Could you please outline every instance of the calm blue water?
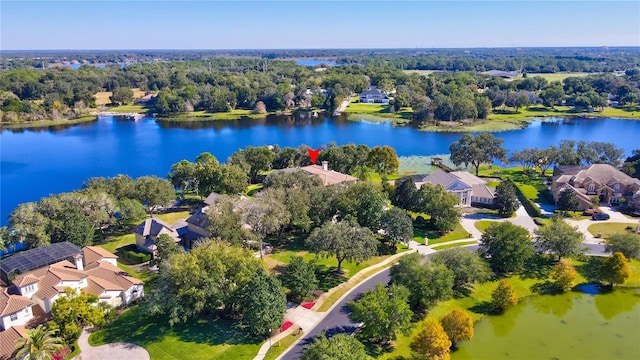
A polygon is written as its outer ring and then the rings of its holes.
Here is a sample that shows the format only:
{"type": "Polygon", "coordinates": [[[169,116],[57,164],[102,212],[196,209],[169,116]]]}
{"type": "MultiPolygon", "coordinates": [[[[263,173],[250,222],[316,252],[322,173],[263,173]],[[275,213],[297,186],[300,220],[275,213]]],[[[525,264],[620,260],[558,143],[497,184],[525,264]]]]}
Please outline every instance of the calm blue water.
{"type": "MultiPolygon", "coordinates": [[[[184,159],[193,160],[202,152],[209,151],[223,162],[235,151],[246,146],[275,145],[296,147],[303,143],[315,148],[333,141],[340,145],[348,143],[365,144],[369,146],[388,145],[394,147],[400,156],[448,153],[449,145],[460,138],[461,134],[420,132],[410,127],[394,127],[387,123],[376,124],[318,117],[270,117],[260,120],[219,121],[211,123],[195,123],[189,128],[158,124],[151,117],[134,122],[104,116],[95,122],[62,129],[28,130],[17,132],[4,130],[0,133],[1,155],[0,219],[4,226],[9,214],[19,203],[38,200],[44,196],[80,188],[83,182],[92,176],[114,176],[121,173],[135,177],[152,174],[165,177],[172,164],[184,159]]],[[[561,139],[613,142],[630,154],[632,149],[640,148],[640,121],[631,121],[611,119],[579,119],[553,122],[535,122],[525,129],[495,134],[505,140],[504,146],[512,151],[530,147],[545,147],[558,144],[561,139]]]]}
{"type": "Polygon", "coordinates": [[[337,65],[334,61],[324,60],[296,60],[296,64],[298,65],[309,66],[315,66],[321,64],[326,64],[330,66],[337,66],[337,65]]]}

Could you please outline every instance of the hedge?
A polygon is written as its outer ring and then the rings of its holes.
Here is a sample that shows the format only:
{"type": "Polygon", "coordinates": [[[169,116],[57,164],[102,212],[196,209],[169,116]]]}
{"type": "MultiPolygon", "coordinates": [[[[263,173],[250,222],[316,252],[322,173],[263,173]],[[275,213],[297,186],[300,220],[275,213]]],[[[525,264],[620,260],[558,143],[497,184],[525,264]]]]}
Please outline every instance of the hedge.
{"type": "Polygon", "coordinates": [[[130,261],[134,263],[143,263],[151,260],[151,255],[149,254],[140,253],[133,251],[126,251],[125,254],[125,258],[130,261]]]}
{"type": "Polygon", "coordinates": [[[541,211],[539,207],[531,200],[525,196],[522,190],[518,184],[516,184],[517,194],[517,196],[520,201],[529,215],[529,216],[534,217],[540,217],[541,215],[541,211]]]}

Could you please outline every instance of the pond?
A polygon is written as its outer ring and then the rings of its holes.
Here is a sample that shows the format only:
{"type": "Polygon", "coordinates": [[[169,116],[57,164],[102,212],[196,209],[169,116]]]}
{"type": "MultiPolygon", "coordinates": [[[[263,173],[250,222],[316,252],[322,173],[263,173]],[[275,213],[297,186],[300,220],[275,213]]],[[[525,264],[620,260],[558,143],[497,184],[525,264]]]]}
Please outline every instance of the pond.
{"type": "Polygon", "coordinates": [[[472,340],[461,343],[460,348],[452,354],[452,360],[484,359],[640,359],[640,289],[616,289],[615,291],[603,294],[575,291],[559,295],[532,296],[500,316],[488,316],[475,324],[475,335],[472,340]]]}
{"type": "MultiPolygon", "coordinates": [[[[245,119],[233,121],[174,123],[157,122],[152,118],[144,118],[136,122],[117,117],[101,117],[98,121],[74,126],[20,131],[3,130],[0,134],[1,151],[0,156],[0,225],[6,225],[8,216],[19,203],[38,200],[42,197],[79,188],[88,178],[96,176],[114,176],[120,173],[136,177],[144,175],[166,176],[171,165],[183,159],[193,160],[202,152],[209,151],[223,163],[234,152],[247,146],[275,145],[296,147],[302,144],[315,148],[333,141],[339,145],[350,143],[365,144],[369,146],[384,145],[392,146],[400,156],[446,154],[450,144],[460,139],[461,133],[438,133],[418,131],[410,126],[395,127],[388,123],[372,123],[348,120],[344,117],[312,116],[303,113],[290,116],[269,116],[263,119],[245,119]]],[[[630,154],[632,149],[638,148],[638,137],[640,133],[640,121],[612,119],[578,119],[535,121],[525,129],[497,133],[496,136],[504,139],[504,147],[512,151],[530,147],[545,147],[558,144],[561,139],[613,142],[630,154]]]]}

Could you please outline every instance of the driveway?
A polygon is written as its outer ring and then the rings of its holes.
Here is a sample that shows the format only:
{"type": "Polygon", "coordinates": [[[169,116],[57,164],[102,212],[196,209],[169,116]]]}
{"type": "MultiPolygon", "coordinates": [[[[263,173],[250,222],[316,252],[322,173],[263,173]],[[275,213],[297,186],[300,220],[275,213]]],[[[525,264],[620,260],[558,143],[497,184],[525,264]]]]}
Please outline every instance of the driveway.
{"type": "Polygon", "coordinates": [[[76,360],[101,360],[108,359],[131,360],[150,360],[150,356],[146,349],[138,345],[127,343],[115,343],[92,347],[88,342],[89,332],[85,328],[78,340],[78,345],[81,351],[81,354],[75,357],[76,360]]]}
{"type": "Polygon", "coordinates": [[[623,214],[616,210],[614,210],[609,207],[601,206],[600,209],[605,213],[610,214],[610,220],[596,221],[590,219],[578,220],[565,219],[565,222],[573,226],[577,227],[579,231],[583,233],[585,238],[584,243],[587,244],[600,244],[604,242],[604,239],[594,237],[587,229],[591,225],[599,223],[626,223],[632,226],[636,226],[640,225],[639,219],[632,219],[628,218],[623,214]]]}
{"type": "Polygon", "coordinates": [[[461,220],[462,227],[476,239],[481,239],[482,234],[475,226],[476,221],[483,220],[487,220],[499,222],[507,221],[519,226],[523,227],[533,234],[538,227],[527,213],[524,207],[521,205],[516,211],[516,216],[511,218],[504,218],[483,214],[464,214],[461,220]]]}

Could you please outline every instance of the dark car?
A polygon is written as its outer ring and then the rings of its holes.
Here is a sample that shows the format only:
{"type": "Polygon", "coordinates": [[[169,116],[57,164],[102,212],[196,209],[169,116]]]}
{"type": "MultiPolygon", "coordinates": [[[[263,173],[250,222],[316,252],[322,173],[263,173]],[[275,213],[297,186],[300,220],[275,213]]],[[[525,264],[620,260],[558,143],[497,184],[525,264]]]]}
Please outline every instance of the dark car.
{"type": "Polygon", "coordinates": [[[597,213],[592,216],[592,220],[608,220],[610,219],[610,215],[605,213],[597,213]]]}

